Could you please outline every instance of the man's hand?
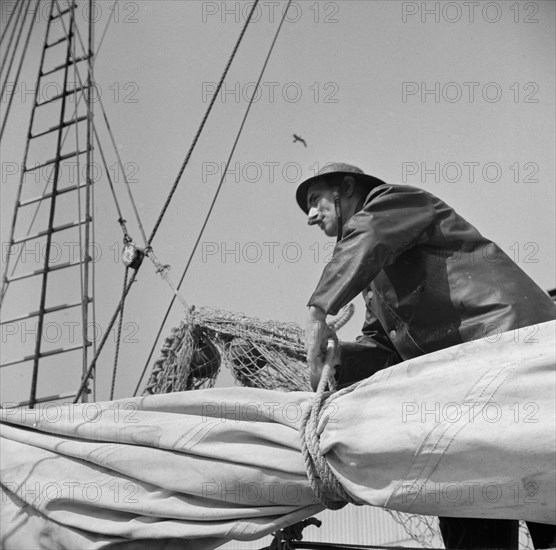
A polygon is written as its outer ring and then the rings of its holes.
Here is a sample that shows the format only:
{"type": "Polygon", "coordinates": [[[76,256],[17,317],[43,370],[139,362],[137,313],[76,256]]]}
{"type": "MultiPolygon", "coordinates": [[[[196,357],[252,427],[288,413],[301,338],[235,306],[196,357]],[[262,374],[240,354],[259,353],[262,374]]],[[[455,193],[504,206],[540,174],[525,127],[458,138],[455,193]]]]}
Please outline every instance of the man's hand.
{"type": "Polygon", "coordinates": [[[307,357],[307,361],[310,371],[310,380],[313,390],[316,391],[321,376],[327,349],[327,344],[331,331],[326,322],[326,315],[323,310],[315,306],[310,306],[308,316],[305,338],[307,357]]]}

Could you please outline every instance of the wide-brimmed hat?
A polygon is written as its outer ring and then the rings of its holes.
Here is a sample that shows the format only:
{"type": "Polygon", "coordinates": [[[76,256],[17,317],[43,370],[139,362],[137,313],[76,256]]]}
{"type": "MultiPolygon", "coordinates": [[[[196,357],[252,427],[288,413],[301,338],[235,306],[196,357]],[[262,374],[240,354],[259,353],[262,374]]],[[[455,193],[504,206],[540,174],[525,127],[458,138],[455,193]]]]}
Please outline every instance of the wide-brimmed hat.
{"type": "Polygon", "coordinates": [[[315,175],[305,180],[298,186],[296,193],[296,199],[298,204],[303,211],[308,215],[307,198],[307,192],[310,185],[318,180],[327,176],[331,176],[350,175],[355,177],[356,181],[367,187],[369,191],[378,185],[384,184],[384,182],[372,176],[366,174],[358,167],[345,163],[337,163],[334,162],[325,164],[315,175]]]}

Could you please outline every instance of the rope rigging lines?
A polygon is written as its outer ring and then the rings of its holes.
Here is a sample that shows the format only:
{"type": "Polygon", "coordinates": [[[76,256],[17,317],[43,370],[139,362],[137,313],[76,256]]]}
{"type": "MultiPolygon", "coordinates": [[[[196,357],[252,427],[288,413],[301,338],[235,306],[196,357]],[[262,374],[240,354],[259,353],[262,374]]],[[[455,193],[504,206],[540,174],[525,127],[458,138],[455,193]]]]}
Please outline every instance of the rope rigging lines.
{"type": "MultiPolygon", "coordinates": [[[[166,271],[157,260],[151,245],[170,203],[202,132],[231,65],[240,45],[257,6],[260,0],[255,0],[227,63],[216,90],[209,104],[176,178],[148,239],[146,239],[146,254],[156,266],[157,270],[169,284],[174,292],[173,303],[176,295],[178,294],[166,271]]],[[[130,279],[122,294],[122,297],[105,331],[105,334],[100,343],[93,359],[78,391],[74,402],[78,401],[86,385],[87,381],[91,376],[98,357],[107,339],[107,336],[111,329],[122,307],[126,297],[136,277],[137,271],[135,270],[132,274],[130,279]]],[[[187,313],[188,307],[182,297],[180,299],[187,313]]],[[[123,170],[125,180],[125,171],[123,170]]],[[[144,231],[142,236],[145,237],[144,231]]]]}
{"type": "MultiPolygon", "coordinates": [[[[31,20],[21,55],[18,65],[13,84],[14,92],[18,85],[21,71],[27,51],[35,22],[35,17],[31,16],[31,20]]],[[[2,118],[3,118],[2,125],[0,129],[0,139],[2,138],[15,93],[12,92],[9,97],[7,106],[2,118]]],[[[12,59],[11,61],[1,89],[0,96],[3,99],[6,86],[9,78],[11,66],[17,50],[17,44],[14,49],[12,59]]],[[[24,20],[24,22],[20,30],[20,34],[18,37],[18,42],[24,27],[25,21],[29,12],[28,8],[24,20]]],[[[34,11],[36,12],[40,0],[36,0],[34,11]]],[[[27,5],[29,7],[32,1],[30,0],[27,5]]]]}
{"type": "MultiPolygon", "coordinates": [[[[289,0],[277,29],[261,70],[256,84],[253,89],[249,102],[233,144],[220,180],[205,218],[187,262],[178,282],[177,289],[168,306],[146,361],[142,372],[135,389],[134,394],[136,396],[149,364],[151,360],[155,349],[176,297],[185,277],[209,220],[224,182],[225,178],[227,172],[244,127],[258,89],[272,53],[292,0],[289,0]]],[[[194,146],[199,136],[199,131],[195,137],[194,143],[188,154],[178,177],[180,177],[191,155],[194,146]]],[[[210,104],[209,109],[211,109],[223,83],[223,78],[221,78],[210,104]]],[[[175,191],[178,179],[171,191],[167,201],[166,208],[169,200],[175,191]]],[[[257,2],[255,2],[249,15],[248,22],[256,7],[257,2]]],[[[202,124],[203,126],[208,114],[208,109],[207,114],[203,120],[202,124]]],[[[228,70],[230,63],[229,61],[225,71],[228,70]]],[[[188,311],[186,307],[186,316],[188,316],[188,311]]],[[[234,50],[234,55],[237,48],[237,46],[234,50]]],[[[154,236],[155,229],[151,238],[154,236]]]]}

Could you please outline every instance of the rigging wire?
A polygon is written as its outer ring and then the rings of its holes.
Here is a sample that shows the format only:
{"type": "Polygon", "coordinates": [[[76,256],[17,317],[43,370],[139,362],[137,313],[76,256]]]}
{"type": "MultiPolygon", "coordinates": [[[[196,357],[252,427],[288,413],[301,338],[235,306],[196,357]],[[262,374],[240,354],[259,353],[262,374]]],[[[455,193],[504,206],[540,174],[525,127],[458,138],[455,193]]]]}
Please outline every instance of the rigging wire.
{"type": "MultiPolygon", "coordinates": [[[[121,340],[121,334],[123,321],[124,309],[124,305],[122,302],[122,307],[120,313],[117,331],[116,342],[115,354],[114,358],[112,378],[111,383],[110,395],[109,399],[113,401],[114,394],[117,371],[118,362],[121,340]]],[[[130,268],[126,267],[124,275],[123,291],[124,293],[126,288],[129,269],[130,268]]]]}
{"type": "Polygon", "coordinates": [[[109,16],[102,35],[98,45],[96,49],[95,56],[97,63],[98,61],[98,56],[109,26],[113,18],[114,11],[115,7],[119,0],[115,0],[112,6],[109,10],[111,13],[109,16]]]}
{"type": "Polygon", "coordinates": [[[115,151],[120,169],[122,173],[124,182],[127,190],[140,232],[146,247],[148,243],[146,235],[139,214],[127,177],[112,131],[102,103],[100,102],[101,109],[113,147],[115,151]]]}
{"type": "MultiPolygon", "coordinates": [[[[19,63],[13,85],[13,90],[9,97],[8,104],[4,113],[2,125],[0,131],[0,141],[2,138],[14,96],[18,85],[21,69],[23,65],[24,58],[25,58],[33,28],[35,23],[35,18],[36,17],[32,16],[31,21],[19,63]]],[[[35,11],[36,13],[40,0],[36,0],[35,5],[35,11]]],[[[4,91],[4,86],[1,93],[0,92],[0,97],[3,97],[4,91]]],[[[9,77],[9,70],[7,75],[9,77]]],[[[7,78],[5,82],[7,82],[7,78]]]]}
{"type": "MultiPolygon", "coordinates": [[[[207,120],[229,69],[257,6],[260,0],[255,0],[230,57],[226,65],[224,72],[221,77],[216,90],[199,127],[178,174],[167,199],[148,240],[148,246],[149,248],[176,189],[207,120]]],[[[129,281],[122,294],[122,296],[109,322],[87,371],[83,377],[82,381],[73,402],[77,403],[82,394],[95,367],[99,356],[107,340],[110,331],[136,278],[138,270],[134,270],[129,281]]]]}
{"type": "MultiPolygon", "coordinates": [[[[201,239],[222,187],[225,177],[241,135],[258,89],[282,27],[287,13],[292,0],[289,0],[285,9],[281,20],[269,50],[255,86],[238,132],[235,139],[220,181],[202,226],[186,265],[181,275],[177,288],[177,292],[182,284],[201,239]]],[[[139,388],[147,369],[157,343],[175,300],[176,294],[175,293],[167,309],[161,325],[159,329],[135,390],[133,396],[137,395],[139,388]]]]}
{"type": "Polygon", "coordinates": [[[12,31],[7,47],[5,51],[5,56],[0,66],[0,73],[3,71],[5,63],[8,59],[13,39],[16,33],[16,30],[18,26],[20,18],[23,12],[23,6],[26,0],[19,0],[18,11],[13,27],[12,31]]]}
{"type": "MultiPolygon", "coordinates": [[[[145,245],[147,247],[147,239],[131,189],[123,163],[120,156],[119,152],[101,97],[99,94],[98,101],[112,144],[114,150],[117,158],[118,165],[122,174],[123,178],[137,223],[145,245]]],[[[77,26],[76,28],[76,34],[84,51],[85,49],[81,35],[77,26]]],[[[78,71],[78,77],[80,86],[83,86],[81,76],[78,71]]],[[[120,210],[119,214],[120,220],[124,220],[120,210]]],[[[100,142],[97,135],[97,142],[100,146],[100,142]]],[[[127,229],[123,231],[127,236],[127,229]]],[[[64,33],[66,31],[63,21],[64,33]]],[[[104,32],[106,32],[108,25],[107,25],[104,32]]],[[[108,174],[108,168],[106,168],[107,172],[108,174]]],[[[115,5],[118,0],[116,0],[115,5]]]]}
{"type": "MultiPolygon", "coordinates": [[[[96,262],[92,262],[91,281],[92,294],[93,300],[91,305],[92,321],[92,326],[94,327],[98,326],[96,322],[96,302],[94,298],[96,286],[96,262]]],[[[96,242],[95,223],[96,217],[93,215],[91,225],[91,239],[94,244],[96,242]]],[[[91,390],[92,394],[92,402],[96,401],[96,377],[92,377],[92,386],[91,390]]],[[[91,204],[95,205],[95,186],[91,185],[91,204]]],[[[96,342],[96,338],[92,338],[93,350],[93,355],[96,354],[97,347],[96,342]]]]}
{"type": "MultiPolygon", "coordinates": [[[[100,140],[98,133],[95,126],[94,133],[101,157],[105,171],[106,172],[109,186],[117,211],[118,219],[124,221],[122,211],[118,200],[110,173],[109,169],[100,140]]],[[[128,232],[124,229],[125,233],[128,232]]]]}
{"type": "MultiPolygon", "coordinates": [[[[6,86],[8,82],[9,75],[18,50],[19,44],[29,13],[29,7],[32,0],[26,0],[26,6],[22,8],[24,12],[19,29],[15,45],[11,55],[10,61],[4,78],[4,82],[1,87],[0,96],[3,97],[6,86]]],[[[8,52],[6,52],[6,57],[4,60],[0,69],[0,74],[3,70],[8,57],[8,52]]],[[[34,21],[34,18],[31,19],[34,21]]]]}
{"type": "MultiPolygon", "coordinates": [[[[80,274],[80,292],[81,302],[83,305],[87,290],[84,287],[84,272],[82,260],[83,260],[83,242],[82,229],[81,225],[78,225],[79,252],[80,256],[79,270],[80,274]]],[[[81,171],[80,160],[79,162],[80,155],[76,155],[77,181],[78,188],[76,189],[78,213],[77,218],[79,222],[82,218],[82,209],[81,190],[79,187],[79,182],[81,171]]],[[[76,151],[80,151],[79,132],[78,123],[74,124],[75,134],[75,143],[76,151]]],[[[77,57],[75,47],[75,41],[72,41],[71,46],[71,55],[75,60],[77,57]]],[[[78,117],[78,103],[77,100],[74,104],[74,109],[73,116],[77,121],[78,117]]],[[[73,65],[73,69],[74,83],[77,69],[75,62],[73,65]]],[[[82,323],[82,335],[85,337],[86,328],[84,323],[82,323]]],[[[88,211],[86,214],[85,223],[89,223],[87,219],[88,211]]]]}
{"type": "MultiPolygon", "coordinates": [[[[81,224],[78,225],[79,249],[79,260],[81,311],[81,322],[82,328],[81,332],[82,348],[82,367],[84,371],[87,364],[87,352],[88,334],[87,336],[89,300],[93,298],[94,294],[94,287],[93,285],[90,298],[89,293],[89,278],[88,280],[89,269],[94,270],[94,262],[89,263],[89,225],[92,221],[89,192],[90,182],[87,173],[85,187],[85,212],[84,221],[85,225],[84,229],[81,224]],[[85,246],[82,244],[85,239],[85,246]]],[[[83,208],[81,194],[82,189],[79,183],[81,172],[80,155],[76,155],[77,171],[77,187],[76,192],[77,196],[78,216],[78,220],[82,219],[82,212],[83,208]]],[[[75,143],[76,151],[80,151],[79,134],[79,124],[75,123],[75,143]]],[[[76,45],[75,40],[71,40],[71,54],[74,60],[78,58],[76,50],[76,45]]],[[[87,129],[90,123],[89,120],[92,116],[90,105],[90,101],[86,101],[87,115],[87,129]]],[[[77,121],[79,118],[78,114],[79,102],[75,100],[73,117],[77,121]]],[[[91,136],[87,130],[87,144],[86,150],[88,155],[92,145],[90,142],[91,136]]],[[[73,69],[74,87],[78,70],[77,63],[73,63],[73,69]]],[[[73,18],[75,8],[72,2],[70,6],[73,18]]]]}
{"type": "MultiPolygon", "coordinates": [[[[9,27],[13,17],[16,12],[16,10],[14,9],[10,14],[4,30],[1,34],[0,37],[0,46],[8,32],[9,27]]],[[[24,0],[16,0],[16,4],[20,3],[24,0]]],[[[5,4],[6,6],[9,4],[5,4]]],[[[14,7],[15,8],[15,4],[14,7]]]]}
{"type": "Polygon", "coordinates": [[[104,334],[92,359],[86,374],[83,377],[82,381],[74,399],[73,403],[77,403],[88,384],[88,382],[94,370],[99,356],[108,338],[110,332],[119,313],[123,307],[126,298],[137,276],[138,271],[134,270],[129,281],[123,291],[122,296],[108,324],[104,334]]]}

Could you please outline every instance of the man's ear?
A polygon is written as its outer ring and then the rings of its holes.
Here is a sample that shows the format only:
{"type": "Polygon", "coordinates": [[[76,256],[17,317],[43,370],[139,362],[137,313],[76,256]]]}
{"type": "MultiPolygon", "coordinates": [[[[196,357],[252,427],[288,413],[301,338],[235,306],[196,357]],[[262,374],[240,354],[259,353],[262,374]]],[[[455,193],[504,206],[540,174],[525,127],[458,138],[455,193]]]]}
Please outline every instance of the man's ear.
{"type": "Polygon", "coordinates": [[[355,190],[355,179],[351,176],[344,176],[341,186],[341,189],[343,193],[346,197],[350,197],[354,194],[355,190]]]}

